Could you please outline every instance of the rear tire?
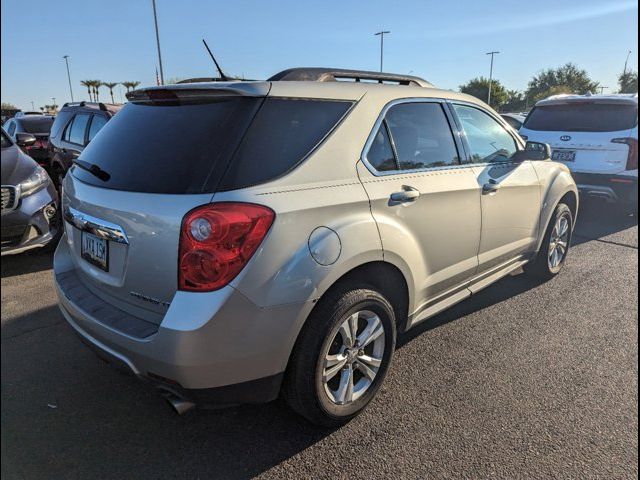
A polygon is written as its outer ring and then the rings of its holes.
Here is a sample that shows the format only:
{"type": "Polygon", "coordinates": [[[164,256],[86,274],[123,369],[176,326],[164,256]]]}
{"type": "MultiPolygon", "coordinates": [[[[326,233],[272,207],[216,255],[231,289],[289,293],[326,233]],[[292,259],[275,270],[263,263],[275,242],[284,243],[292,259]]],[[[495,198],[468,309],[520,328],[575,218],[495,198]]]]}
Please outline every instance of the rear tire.
{"type": "Polygon", "coordinates": [[[529,273],[543,281],[549,280],[558,275],[566,263],[566,259],[569,252],[573,229],[574,221],[571,209],[565,203],[559,203],[551,218],[546,230],[542,245],[535,259],[524,268],[529,273]]]}
{"type": "Polygon", "coordinates": [[[383,381],[389,368],[395,347],[396,335],[396,323],[393,307],[383,295],[365,286],[357,287],[352,285],[336,290],[321,300],[309,317],[295,345],[286,374],[282,394],[284,399],[292,409],[314,424],[327,427],[336,427],[346,423],[362,412],[375,396],[383,381]]]}

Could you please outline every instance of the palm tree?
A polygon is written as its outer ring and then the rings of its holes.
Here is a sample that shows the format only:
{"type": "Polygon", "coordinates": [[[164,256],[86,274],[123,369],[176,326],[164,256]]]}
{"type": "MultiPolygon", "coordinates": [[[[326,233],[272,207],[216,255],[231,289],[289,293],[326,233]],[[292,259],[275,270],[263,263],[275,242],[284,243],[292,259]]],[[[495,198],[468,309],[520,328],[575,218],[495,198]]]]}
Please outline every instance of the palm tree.
{"type": "Polygon", "coordinates": [[[110,94],[112,102],[113,103],[115,103],[113,93],[113,88],[115,88],[118,84],[118,82],[106,82],[102,84],[109,89],[110,94]]]}
{"type": "Polygon", "coordinates": [[[89,96],[89,101],[92,101],[92,81],[90,80],[84,80],[80,82],[83,86],[87,87],[87,89],[89,96]]]}
{"type": "Polygon", "coordinates": [[[99,102],[99,88],[105,84],[100,80],[93,80],[92,83],[93,81],[94,97],[96,102],[99,102]]]}
{"type": "Polygon", "coordinates": [[[127,89],[127,93],[131,90],[129,89],[134,89],[141,83],[138,81],[124,81],[126,82],[121,82],[123,86],[127,89]]]}

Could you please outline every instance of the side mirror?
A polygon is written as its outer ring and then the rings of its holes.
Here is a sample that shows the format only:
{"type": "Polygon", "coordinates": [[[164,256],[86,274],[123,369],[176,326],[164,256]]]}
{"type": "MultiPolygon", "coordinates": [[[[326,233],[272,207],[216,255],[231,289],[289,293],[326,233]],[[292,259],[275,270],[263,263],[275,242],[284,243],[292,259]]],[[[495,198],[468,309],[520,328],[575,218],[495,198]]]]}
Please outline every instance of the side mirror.
{"type": "Polygon", "coordinates": [[[519,151],[514,155],[513,160],[517,162],[528,161],[540,161],[549,160],[551,157],[551,148],[548,144],[537,142],[527,141],[524,150],[519,151]]]}
{"type": "Polygon", "coordinates": [[[34,135],[26,133],[17,133],[16,136],[16,144],[21,147],[27,147],[32,145],[36,142],[36,138],[34,135]]]}

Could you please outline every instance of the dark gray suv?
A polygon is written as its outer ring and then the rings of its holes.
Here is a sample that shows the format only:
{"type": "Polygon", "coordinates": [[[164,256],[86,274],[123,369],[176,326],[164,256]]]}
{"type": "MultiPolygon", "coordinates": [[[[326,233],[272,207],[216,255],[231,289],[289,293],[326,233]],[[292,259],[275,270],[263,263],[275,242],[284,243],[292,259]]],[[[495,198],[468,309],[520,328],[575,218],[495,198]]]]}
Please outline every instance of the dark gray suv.
{"type": "Polygon", "coordinates": [[[1,255],[13,254],[55,243],[59,233],[58,194],[47,172],[18,147],[25,148],[36,142],[35,136],[24,133],[18,133],[15,144],[4,130],[1,130],[1,214],[2,218],[1,235],[1,255]]]}

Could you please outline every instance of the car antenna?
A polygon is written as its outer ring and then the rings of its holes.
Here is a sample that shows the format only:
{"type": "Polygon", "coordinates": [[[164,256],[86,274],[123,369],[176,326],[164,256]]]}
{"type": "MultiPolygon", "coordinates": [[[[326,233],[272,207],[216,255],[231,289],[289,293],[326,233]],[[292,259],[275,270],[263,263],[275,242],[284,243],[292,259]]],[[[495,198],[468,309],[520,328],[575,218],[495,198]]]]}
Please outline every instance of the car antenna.
{"type": "Polygon", "coordinates": [[[216,60],[207,43],[203,38],[202,41],[207,51],[214,63],[219,73],[220,79],[223,81],[228,81],[229,79],[223,72],[221,68],[216,60]]]}

